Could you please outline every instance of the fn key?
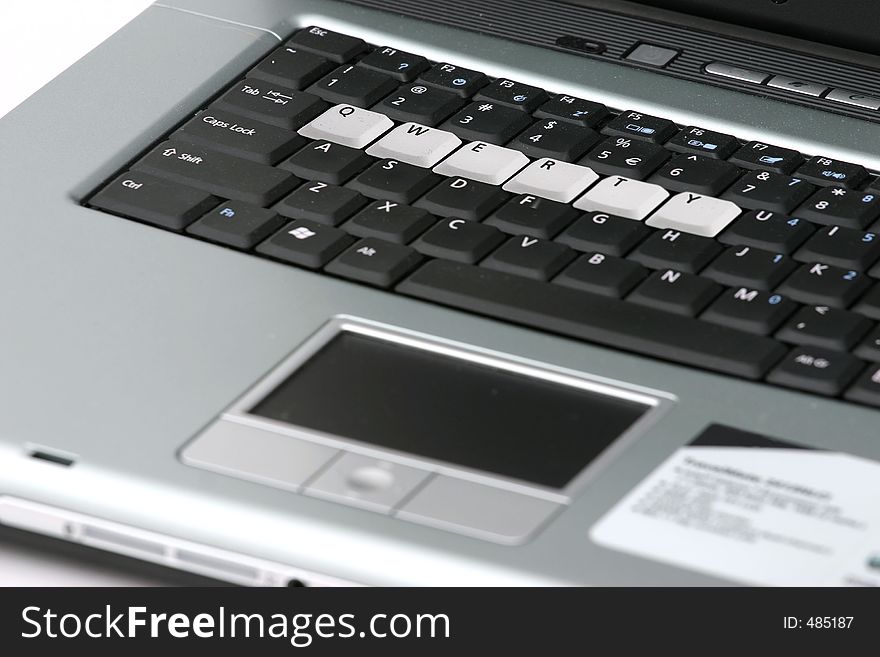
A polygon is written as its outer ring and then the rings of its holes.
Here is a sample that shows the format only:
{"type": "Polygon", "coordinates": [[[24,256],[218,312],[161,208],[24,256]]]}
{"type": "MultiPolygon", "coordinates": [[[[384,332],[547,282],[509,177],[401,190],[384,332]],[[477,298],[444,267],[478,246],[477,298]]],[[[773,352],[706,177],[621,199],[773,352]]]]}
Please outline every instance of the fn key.
{"type": "Polygon", "coordinates": [[[373,238],[366,238],[356,243],[327,265],[325,270],[330,273],[380,287],[389,287],[417,266],[421,260],[421,256],[412,248],[373,238]]]}

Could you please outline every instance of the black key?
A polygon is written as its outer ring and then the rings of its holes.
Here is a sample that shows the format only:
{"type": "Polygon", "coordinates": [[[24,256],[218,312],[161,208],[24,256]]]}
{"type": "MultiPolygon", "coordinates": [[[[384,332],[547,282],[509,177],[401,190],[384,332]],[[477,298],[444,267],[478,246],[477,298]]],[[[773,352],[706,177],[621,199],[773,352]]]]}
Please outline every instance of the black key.
{"type": "Polygon", "coordinates": [[[119,176],[89,200],[89,205],[107,211],[119,214],[165,228],[180,230],[220,203],[219,199],[206,192],[172,183],[141,172],[126,172],[119,176]]]}
{"type": "Polygon", "coordinates": [[[393,78],[373,70],[354,65],[347,65],[330,72],[309,88],[309,92],[314,94],[333,104],[349,104],[365,108],[373,105],[397,88],[398,84],[393,78]]]}
{"type": "Polygon", "coordinates": [[[416,267],[423,259],[413,248],[373,238],[365,238],[351,246],[324,268],[327,272],[380,287],[389,287],[416,267]]]}
{"type": "Polygon", "coordinates": [[[814,346],[837,351],[849,351],[870,329],[873,323],[858,314],[843,310],[833,309],[826,306],[810,306],[802,309],[791,318],[776,334],[777,339],[794,344],[806,346],[814,346]]]}
{"type": "Polygon", "coordinates": [[[424,255],[452,260],[469,264],[474,264],[503,242],[506,236],[496,229],[477,222],[454,218],[450,218],[440,222],[421,236],[412,246],[424,255]]]}
{"type": "Polygon", "coordinates": [[[547,280],[557,273],[575,257],[575,252],[561,244],[524,235],[513,237],[482,261],[481,266],[496,270],[539,280],[547,280]]]}
{"type": "Polygon", "coordinates": [[[745,213],[739,218],[723,233],[717,239],[726,244],[751,246],[770,251],[790,254],[812,234],[814,230],[807,221],[786,215],[765,210],[753,210],[745,213]]]}
{"type": "Polygon", "coordinates": [[[302,179],[320,181],[337,185],[342,184],[374,162],[374,159],[366,155],[363,151],[327,141],[316,141],[306,146],[286,161],[279,165],[283,169],[291,171],[302,179]]]}
{"type": "Polygon", "coordinates": [[[317,26],[311,26],[300,31],[291,39],[290,43],[303,49],[314,52],[338,63],[344,63],[362,52],[366,49],[366,44],[362,39],[341,34],[324,29],[317,26]]]}
{"type": "Polygon", "coordinates": [[[671,269],[667,269],[655,272],[629,295],[628,301],[648,306],[668,312],[690,316],[695,316],[713,300],[723,290],[720,286],[707,279],[671,269]]]}
{"type": "Polygon", "coordinates": [[[395,203],[388,201],[378,201],[370,204],[353,217],[343,226],[344,230],[353,235],[360,237],[374,237],[388,241],[403,244],[409,243],[434,224],[435,218],[425,210],[395,203]]]}
{"type": "Polygon", "coordinates": [[[865,336],[854,350],[855,355],[862,359],[872,362],[880,362],[880,326],[876,326],[873,330],[865,336]]]}
{"type": "Polygon", "coordinates": [[[703,157],[723,160],[729,157],[740,147],[740,143],[734,136],[705,129],[695,126],[690,126],[683,129],[679,133],[666,143],[666,147],[673,151],[689,154],[695,154],[703,157]]]}
{"type": "Polygon", "coordinates": [[[874,320],[880,320],[880,284],[875,284],[868,293],[863,296],[855,306],[854,310],[874,320]]]}
{"type": "Polygon", "coordinates": [[[790,351],[786,358],[770,373],[767,380],[772,383],[828,396],[837,396],[856,377],[862,366],[861,362],[848,354],[831,351],[816,347],[796,347],[790,351]]]}
{"type": "Polygon", "coordinates": [[[803,161],[803,156],[797,151],[768,144],[761,142],[753,141],[744,145],[729,158],[731,162],[743,168],[752,169],[766,170],[781,174],[791,174],[803,161]]]}
{"type": "Polygon", "coordinates": [[[556,119],[584,127],[592,127],[609,115],[609,110],[603,104],[566,95],[560,94],[541,105],[534,113],[535,118],[545,118],[556,119]]]}
{"type": "Polygon", "coordinates": [[[274,164],[293,153],[307,143],[307,140],[291,131],[238,116],[221,110],[215,111],[208,109],[198,114],[172,135],[172,139],[178,137],[186,141],[197,143],[234,156],[268,164],[274,164]]]}
{"type": "Polygon", "coordinates": [[[423,208],[434,215],[444,217],[449,216],[472,220],[481,220],[493,210],[511,197],[497,186],[461,178],[449,178],[433,189],[414,204],[423,208]]]}
{"type": "Polygon", "coordinates": [[[744,286],[765,291],[773,290],[796,268],[797,263],[784,255],[746,246],[738,246],[729,248],[712,262],[701,274],[725,286],[744,286]]]}
{"type": "Polygon", "coordinates": [[[230,201],[220,205],[187,228],[187,232],[209,240],[242,249],[250,249],[277,230],[286,221],[273,211],[237,201],[230,201]]]}
{"type": "Polygon", "coordinates": [[[880,195],[871,193],[848,190],[838,187],[826,187],[813,194],[797,211],[798,216],[807,220],[826,225],[836,225],[858,229],[864,229],[880,216],[880,195]]]}
{"type": "Polygon", "coordinates": [[[870,365],[862,374],[850,388],[846,392],[844,396],[847,400],[874,406],[880,406],[880,366],[874,365],[870,365]]]}
{"type": "Polygon", "coordinates": [[[868,172],[863,166],[820,156],[815,156],[810,159],[797,170],[796,176],[814,184],[842,186],[852,188],[859,187],[868,177],[868,172]]]}
{"type": "Polygon", "coordinates": [[[779,325],[798,308],[798,304],[777,294],[771,294],[754,289],[741,287],[727,291],[708,307],[701,317],[703,320],[727,326],[732,328],[762,335],[767,335],[776,330],[779,325]]]}
{"type": "Polygon", "coordinates": [[[440,182],[442,178],[430,170],[394,160],[386,159],[374,164],[348,183],[348,186],[371,198],[383,199],[404,204],[410,204],[440,182]]]}
{"type": "Polygon", "coordinates": [[[488,78],[480,72],[445,63],[438,63],[421,75],[420,80],[429,86],[439,87],[465,98],[472,96],[476,91],[488,83],[488,78]]]}
{"type": "Polygon", "coordinates": [[[173,141],[167,141],[160,144],[134,165],[134,170],[149,173],[162,178],[194,187],[223,198],[239,200],[261,206],[269,205],[288,192],[300,181],[289,173],[266,165],[238,158],[196,145],[173,141]]]}
{"type": "Polygon", "coordinates": [[[665,142],[677,132],[677,128],[672,121],[634,111],[626,111],[608,123],[601,131],[605,134],[615,136],[632,137],[657,144],[665,142]]]}
{"type": "Polygon", "coordinates": [[[333,63],[318,55],[291,45],[286,45],[273,52],[248,73],[248,77],[265,81],[272,84],[300,90],[308,86],[333,69],[333,63]]]}
{"type": "Polygon", "coordinates": [[[625,218],[600,212],[592,212],[584,215],[563,232],[557,236],[556,241],[563,243],[577,250],[589,252],[595,251],[614,256],[623,256],[649,235],[653,232],[642,223],[625,218]]]}
{"type": "Polygon", "coordinates": [[[247,79],[234,86],[216,101],[212,107],[229,111],[236,114],[291,130],[297,130],[326,110],[328,105],[315,95],[279,86],[260,80],[247,79]]]}
{"type": "Polygon", "coordinates": [[[257,251],[268,256],[307,268],[316,269],[322,267],[354,241],[341,230],[306,220],[297,220],[288,224],[269,239],[257,246],[257,251]]]}
{"type": "Polygon", "coordinates": [[[687,318],[622,301],[473,266],[433,259],[396,287],[398,292],[465,310],[596,343],[684,364],[754,379],[760,378],[786,352],[781,344],[770,339],[687,318]]]}
{"type": "Polygon", "coordinates": [[[588,153],[579,163],[593,168],[596,172],[606,175],[619,175],[640,180],[648,176],[659,167],[670,157],[670,153],[660,146],[646,142],[623,137],[617,137],[605,140],[588,153]]]}
{"type": "Polygon", "coordinates": [[[741,207],[751,209],[762,209],[785,213],[789,213],[806,199],[814,191],[814,187],[798,179],[766,171],[754,171],[746,174],[724,194],[722,198],[732,201],[741,207]]]}
{"type": "Polygon", "coordinates": [[[593,130],[566,123],[553,119],[538,121],[520,134],[509,146],[519,150],[531,157],[536,158],[547,157],[569,162],[574,160],[582,155],[600,139],[599,135],[593,130]]]}
{"type": "Polygon", "coordinates": [[[871,284],[867,276],[856,271],[839,268],[819,263],[804,264],[780,286],[778,291],[802,303],[814,305],[825,305],[837,308],[848,308],[871,284]]]}
{"type": "Polygon", "coordinates": [[[501,104],[528,112],[532,112],[548,99],[548,95],[543,89],[508,79],[501,78],[482,88],[473,99],[476,100],[484,100],[501,104]]]}
{"type": "Polygon", "coordinates": [[[652,176],[649,180],[670,190],[680,192],[688,191],[716,197],[739,177],[740,169],[725,161],[709,159],[696,155],[679,155],[674,157],[652,176]]]}
{"type": "Polygon", "coordinates": [[[454,133],[465,141],[484,141],[498,145],[504,144],[529,125],[531,121],[529,115],[517,110],[494,103],[486,102],[474,103],[470,104],[449,118],[441,127],[454,133]]]}
{"type": "Polygon", "coordinates": [[[705,267],[723,248],[712,239],[693,235],[670,229],[655,232],[632,252],[628,257],[652,269],[674,268],[687,273],[696,273],[705,267]]]}
{"type": "Polygon", "coordinates": [[[460,108],[465,101],[457,95],[449,92],[419,84],[402,86],[386,98],[382,102],[376,109],[391,118],[403,122],[413,122],[425,125],[434,126],[460,108]]]}
{"type": "Polygon", "coordinates": [[[391,76],[402,82],[408,82],[413,80],[424,70],[428,67],[428,60],[421,56],[388,47],[378,48],[360,60],[359,64],[391,76]]]}
{"type": "Polygon", "coordinates": [[[517,235],[527,235],[544,239],[550,239],[571,223],[578,215],[578,211],[569,205],[530,195],[521,195],[514,198],[499,208],[485,220],[486,224],[494,226],[506,233],[517,235]]]}
{"type": "Polygon", "coordinates": [[[364,206],[367,200],[354,190],[317,181],[306,183],[281,201],[274,208],[278,213],[293,219],[305,219],[328,225],[335,226],[340,224],[364,206]]]}
{"type": "Polygon", "coordinates": [[[555,278],[553,282],[565,286],[605,296],[620,298],[625,295],[648,275],[648,270],[634,262],[620,258],[599,253],[581,255],[555,278]]]}
{"type": "Polygon", "coordinates": [[[803,262],[811,262],[816,261],[848,269],[865,270],[880,258],[880,240],[876,234],[837,226],[823,228],[816,232],[797,252],[794,257],[803,262]]]}

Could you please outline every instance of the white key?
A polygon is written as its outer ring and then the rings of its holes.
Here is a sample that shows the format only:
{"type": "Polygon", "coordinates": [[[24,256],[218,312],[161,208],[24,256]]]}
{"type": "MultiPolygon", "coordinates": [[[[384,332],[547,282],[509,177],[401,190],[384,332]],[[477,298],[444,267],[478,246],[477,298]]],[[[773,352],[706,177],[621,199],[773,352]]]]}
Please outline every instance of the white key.
{"type": "Polygon", "coordinates": [[[442,175],[469,178],[477,181],[495,185],[500,185],[506,181],[529,163],[529,159],[518,151],[478,141],[467,144],[432,169],[437,173],[442,175]]]}
{"type": "Polygon", "coordinates": [[[298,130],[299,134],[311,139],[331,141],[346,146],[359,149],[365,147],[390,129],[394,127],[393,121],[386,116],[382,114],[344,104],[339,104],[327,110],[308,124],[298,130]]]}
{"type": "Polygon", "coordinates": [[[514,193],[534,195],[565,203],[569,203],[599,179],[598,175],[590,168],[577,165],[549,158],[543,158],[534,162],[521,171],[504,185],[503,189],[514,193]]]}
{"type": "Polygon", "coordinates": [[[713,237],[722,231],[726,226],[740,215],[741,209],[732,202],[688,192],[678,194],[669,200],[650,217],[646,223],[651,226],[659,228],[669,228],[702,236],[713,237]]]}
{"type": "Polygon", "coordinates": [[[399,161],[426,168],[432,167],[463,143],[454,133],[428,127],[417,123],[409,122],[397,127],[367,149],[366,153],[374,157],[395,159],[399,161]]]}
{"type": "Polygon", "coordinates": [[[620,176],[611,176],[602,180],[589,190],[574,203],[574,207],[587,211],[601,211],[631,219],[642,220],[664,201],[668,198],[669,193],[660,186],[631,179],[620,176]]]}

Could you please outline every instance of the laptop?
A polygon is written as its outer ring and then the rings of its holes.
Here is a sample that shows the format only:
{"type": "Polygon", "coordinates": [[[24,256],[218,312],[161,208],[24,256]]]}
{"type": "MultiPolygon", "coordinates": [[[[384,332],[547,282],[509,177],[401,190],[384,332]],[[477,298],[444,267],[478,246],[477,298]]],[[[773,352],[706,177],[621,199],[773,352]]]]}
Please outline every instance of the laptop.
{"type": "Polygon", "coordinates": [[[880,518],[871,502],[880,494],[880,238],[880,38],[865,28],[880,17],[871,3],[846,12],[812,0],[784,2],[408,0],[166,0],[158,2],[0,122],[5,235],[0,242],[2,316],[0,330],[0,523],[245,585],[343,585],[801,585],[868,586],[880,584],[880,518]]]}

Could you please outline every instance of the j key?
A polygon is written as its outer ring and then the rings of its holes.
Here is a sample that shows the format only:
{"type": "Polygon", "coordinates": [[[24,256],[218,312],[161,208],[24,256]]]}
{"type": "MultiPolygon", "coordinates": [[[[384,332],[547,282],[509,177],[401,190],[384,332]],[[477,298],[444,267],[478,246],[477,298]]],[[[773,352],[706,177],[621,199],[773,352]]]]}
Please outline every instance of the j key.
{"type": "Polygon", "coordinates": [[[864,317],[848,311],[833,309],[826,306],[812,306],[801,309],[780,329],[776,336],[780,340],[794,344],[819,347],[840,351],[848,351],[871,329],[872,323],[864,317]]]}
{"type": "Polygon", "coordinates": [[[447,218],[435,225],[412,244],[413,248],[426,255],[471,264],[475,264],[504,241],[507,237],[496,229],[477,222],[456,218],[447,218]]]}
{"type": "Polygon", "coordinates": [[[262,164],[230,156],[220,152],[176,141],[167,141],[158,145],[132,167],[137,171],[145,172],[155,176],[194,187],[219,197],[237,200],[263,206],[272,203],[292,189],[299,181],[288,172],[262,164]]]}
{"type": "Polygon", "coordinates": [[[779,295],[766,293],[755,289],[740,287],[727,291],[708,307],[701,317],[702,320],[761,335],[767,335],[776,330],[778,326],[798,308],[798,304],[779,295]]]}
{"type": "Polygon", "coordinates": [[[551,284],[540,283],[526,278],[443,260],[434,260],[427,263],[396,288],[401,293],[536,328],[676,362],[754,379],[761,377],[785,352],[780,343],[766,338],[679,316],[623,301],[551,284]]]}
{"type": "Polygon", "coordinates": [[[465,141],[483,141],[499,145],[506,143],[530,124],[530,117],[522,112],[496,103],[484,102],[477,102],[470,104],[449,118],[441,127],[456,134],[465,141]]]}
{"type": "Polygon", "coordinates": [[[803,262],[809,262],[816,261],[848,269],[865,270],[880,258],[880,238],[874,233],[834,226],[824,228],[816,232],[797,252],[794,257],[803,262]]]}
{"type": "Polygon", "coordinates": [[[437,88],[428,87],[420,84],[403,85],[382,101],[377,109],[391,118],[403,122],[411,122],[428,126],[435,126],[461,107],[465,101],[457,95],[437,88]]]}
{"type": "Polygon", "coordinates": [[[502,78],[482,88],[473,99],[476,100],[486,100],[529,112],[533,111],[548,99],[548,95],[543,89],[511,80],[502,78]]]}
{"type": "Polygon", "coordinates": [[[356,149],[363,148],[394,127],[393,121],[383,114],[343,104],[332,107],[298,130],[298,133],[308,138],[318,140],[326,140],[356,149]]]}
{"type": "Polygon", "coordinates": [[[347,65],[330,72],[309,88],[310,92],[333,104],[339,104],[344,103],[366,108],[371,106],[396,89],[398,83],[393,78],[373,70],[354,65],[347,65]]]}
{"type": "Polygon", "coordinates": [[[445,176],[459,176],[494,185],[501,185],[530,163],[528,158],[518,151],[484,142],[473,142],[464,146],[434,167],[434,171],[445,176]]]}
{"type": "Polygon", "coordinates": [[[440,182],[441,178],[430,171],[410,164],[391,159],[387,159],[376,163],[349,182],[348,186],[358,191],[368,197],[387,200],[402,204],[410,204],[440,182]]]}
{"type": "Polygon", "coordinates": [[[871,284],[870,280],[864,275],[857,272],[820,263],[811,263],[802,266],[791,275],[778,289],[780,294],[786,295],[799,302],[814,305],[825,305],[837,308],[848,308],[871,284]]]}
{"type": "Polygon", "coordinates": [[[543,239],[551,239],[578,216],[578,212],[569,205],[530,195],[519,195],[499,208],[483,222],[493,226],[507,233],[518,235],[526,235],[543,239]]]}
{"type": "Polygon", "coordinates": [[[695,316],[704,308],[722,291],[721,287],[710,280],[671,269],[667,269],[655,272],[629,295],[628,301],[648,306],[668,312],[690,316],[695,316]]]}
{"type": "Polygon", "coordinates": [[[434,215],[444,217],[456,217],[471,220],[481,220],[493,210],[507,200],[511,196],[496,186],[462,178],[452,178],[443,182],[417,201],[415,205],[423,208],[434,215]]]}
{"type": "Polygon", "coordinates": [[[305,147],[279,166],[292,172],[302,179],[320,181],[337,185],[342,184],[374,162],[373,158],[369,157],[362,151],[326,141],[316,141],[305,147]]]}
{"type": "Polygon", "coordinates": [[[675,124],[668,120],[634,111],[625,111],[606,125],[601,132],[605,134],[615,136],[632,137],[658,144],[665,142],[677,132],[675,124]]]}
{"type": "Polygon", "coordinates": [[[754,171],[746,174],[736,183],[723,194],[723,198],[731,201],[742,207],[750,209],[762,209],[785,213],[789,213],[806,199],[813,192],[815,188],[799,179],[767,171],[754,171]]]}
{"type": "Polygon", "coordinates": [[[730,161],[738,166],[748,169],[757,169],[766,170],[781,174],[791,174],[803,161],[802,155],[797,151],[768,144],[762,142],[752,141],[743,146],[732,155],[730,161]]]}
{"type": "Polygon", "coordinates": [[[391,242],[405,244],[410,242],[434,224],[435,218],[424,210],[387,201],[379,201],[371,204],[357,214],[344,225],[344,230],[350,234],[360,237],[374,237],[391,242]]]}
{"type": "Polygon", "coordinates": [[[293,153],[307,143],[305,139],[291,131],[238,116],[222,111],[213,111],[209,109],[198,114],[175,133],[172,138],[179,136],[185,140],[200,144],[231,155],[267,164],[274,164],[293,153]]]}
{"type": "Polygon", "coordinates": [[[703,156],[682,154],[674,157],[655,173],[651,176],[650,181],[663,186],[673,191],[683,192],[688,191],[712,196],[716,196],[736,181],[740,173],[739,169],[725,161],[709,159],[703,156]]]}
{"type": "Polygon", "coordinates": [[[880,216],[880,195],[850,190],[839,187],[825,187],[812,195],[797,211],[798,216],[813,222],[826,225],[836,225],[858,229],[864,229],[880,216]]]}
{"type": "Polygon", "coordinates": [[[683,129],[674,137],[666,143],[666,147],[673,151],[689,154],[695,154],[703,157],[723,160],[735,152],[740,146],[739,142],[734,136],[705,129],[695,126],[690,126],[683,129]]]}
{"type": "Polygon", "coordinates": [[[233,87],[216,101],[214,108],[229,111],[238,115],[288,129],[297,129],[318,115],[328,107],[318,96],[308,93],[294,90],[260,80],[246,79],[233,87]]]}
{"type": "Polygon", "coordinates": [[[250,249],[277,230],[286,220],[280,217],[273,211],[237,201],[230,201],[220,205],[187,228],[187,232],[209,240],[242,249],[250,249]]]}
{"type": "Polygon", "coordinates": [[[383,47],[377,49],[360,60],[359,65],[370,68],[391,76],[402,82],[412,81],[420,73],[428,67],[428,61],[423,57],[388,47],[383,47]]]}
{"type": "Polygon", "coordinates": [[[671,198],[656,211],[647,221],[647,225],[658,228],[669,228],[707,237],[714,237],[741,213],[740,208],[731,202],[690,192],[683,192],[671,198]]]}
{"type": "Polygon", "coordinates": [[[622,256],[627,253],[652,232],[644,224],[626,218],[599,212],[592,212],[584,215],[556,237],[556,241],[566,244],[579,251],[591,252],[595,251],[614,256],[622,256]]]}
{"type": "Polygon", "coordinates": [[[872,319],[876,320],[880,320],[880,284],[875,284],[868,293],[861,298],[854,308],[855,311],[872,319]]]}
{"type": "Polygon", "coordinates": [[[583,254],[558,275],[553,282],[558,284],[593,293],[616,298],[622,298],[648,275],[648,270],[631,261],[599,253],[583,254]]]}
{"type": "Polygon", "coordinates": [[[305,219],[328,225],[335,226],[343,222],[363,206],[368,201],[354,190],[327,184],[322,182],[313,181],[304,184],[276,205],[273,209],[284,216],[296,219],[305,219]]]}
{"type": "Polygon", "coordinates": [[[559,120],[540,120],[524,131],[511,143],[510,147],[515,148],[534,158],[546,157],[569,162],[578,158],[599,141],[599,135],[593,130],[565,123],[559,120]]]}
{"type": "Polygon", "coordinates": [[[547,158],[542,158],[531,163],[504,184],[503,188],[508,191],[534,195],[564,203],[570,203],[600,178],[591,168],[547,158]]]}
{"type": "Polygon", "coordinates": [[[773,290],[797,267],[797,263],[784,255],[745,246],[730,247],[717,258],[703,271],[702,275],[726,286],[744,286],[765,291],[773,290]]]}
{"type": "Polygon", "coordinates": [[[664,163],[669,157],[669,153],[661,146],[624,137],[615,137],[603,141],[580,160],[580,164],[587,165],[600,174],[609,175],[620,175],[639,180],[644,179],[664,163]]]}
{"type": "Polygon", "coordinates": [[[790,254],[814,232],[809,223],[799,218],[795,218],[779,213],[762,210],[754,210],[747,212],[735,221],[731,225],[718,239],[725,244],[750,246],[771,251],[790,254]]]}
{"type": "Polygon", "coordinates": [[[592,127],[610,114],[607,107],[599,103],[561,94],[545,102],[534,113],[535,118],[543,118],[556,119],[584,127],[592,127]]]}
{"type": "Polygon", "coordinates": [[[668,198],[669,194],[666,190],[659,186],[634,180],[620,176],[612,176],[598,182],[575,202],[574,206],[581,210],[606,212],[631,219],[642,220],[668,198]]]}
{"type": "Polygon", "coordinates": [[[782,362],[768,375],[768,381],[775,384],[824,395],[837,396],[857,376],[862,367],[862,363],[848,354],[828,350],[817,347],[797,347],[792,349],[782,362]]]}
{"type": "Polygon", "coordinates": [[[880,326],[876,326],[873,330],[864,337],[854,351],[855,355],[865,360],[872,362],[880,362],[880,326]]]}
{"type": "Polygon", "coordinates": [[[381,287],[389,287],[421,263],[421,257],[413,248],[373,238],[365,238],[351,246],[325,267],[325,271],[350,279],[381,287]]]}
{"type": "Polygon", "coordinates": [[[815,156],[810,159],[797,170],[796,176],[814,184],[843,186],[851,188],[857,187],[867,179],[869,172],[862,166],[821,156],[815,156]]]}
{"type": "Polygon", "coordinates": [[[720,252],[722,247],[713,240],[673,230],[655,232],[627,257],[653,269],[670,268],[677,269],[687,273],[696,273],[702,269],[720,252]]]}
{"type": "Polygon", "coordinates": [[[874,406],[880,406],[880,366],[872,365],[867,368],[850,388],[846,392],[844,396],[847,400],[874,406]]]}
{"type": "Polygon", "coordinates": [[[539,280],[547,280],[557,273],[575,257],[575,252],[564,245],[524,235],[513,237],[486,258],[480,265],[484,267],[539,280]]]}
{"type": "Polygon", "coordinates": [[[423,73],[419,79],[427,85],[444,89],[455,93],[461,97],[466,98],[470,97],[479,89],[488,83],[488,78],[480,72],[445,63],[439,63],[423,73]]]}
{"type": "Polygon", "coordinates": [[[288,224],[269,239],[260,244],[256,249],[259,253],[300,266],[315,269],[322,267],[352,243],[353,239],[341,230],[306,220],[297,220],[288,224]]]}
{"type": "Polygon", "coordinates": [[[203,191],[175,184],[144,173],[131,171],[123,174],[107,185],[88,202],[90,206],[147,222],[154,225],[179,231],[219,203],[219,199],[203,191]]]}
{"type": "Polygon", "coordinates": [[[311,26],[300,31],[291,39],[290,44],[300,48],[314,52],[335,62],[344,63],[366,49],[366,43],[361,39],[341,34],[315,26],[311,26]]]}
{"type": "Polygon", "coordinates": [[[288,44],[278,49],[268,56],[248,73],[248,77],[263,80],[271,84],[302,90],[333,69],[335,65],[323,57],[288,44]]]}

